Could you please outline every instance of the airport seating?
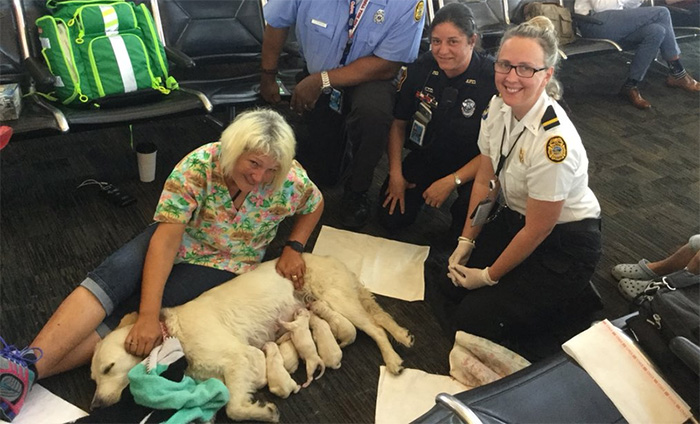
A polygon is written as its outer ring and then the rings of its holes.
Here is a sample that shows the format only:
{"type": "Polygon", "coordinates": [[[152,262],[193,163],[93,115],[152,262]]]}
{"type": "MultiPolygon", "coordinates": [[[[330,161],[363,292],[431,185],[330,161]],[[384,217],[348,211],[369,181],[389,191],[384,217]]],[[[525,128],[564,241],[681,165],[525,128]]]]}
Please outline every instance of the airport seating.
{"type": "Polygon", "coordinates": [[[466,4],[473,13],[482,41],[482,47],[489,51],[495,51],[497,48],[502,36],[510,25],[510,18],[508,12],[508,0],[438,0],[439,8],[449,3],[458,2],[466,4]]]}
{"type": "Polygon", "coordinates": [[[49,72],[41,73],[38,66],[33,59],[27,57],[28,46],[22,44],[27,41],[19,36],[23,29],[21,25],[23,22],[22,11],[18,0],[13,0],[13,2],[5,1],[0,4],[0,84],[18,83],[25,96],[22,101],[22,107],[21,114],[19,119],[1,122],[1,124],[12,127],[15,137],[43,134],[54,134],[68,131],[68,124],[61,112],[57,109],[39,102],[35,92],[34,82],[30,76],[28,69],[34,69],[41,83],[50,84],[54,79],[49,72]]]}
{"type": "MultiPolygon", "coordinates": [[[[234,119],[236,106],[254,104],[261,101],[259,86],[260,78],[260,60],[262,52],[262,39],[264,28],[264,20],[261,0],[150,0],[157,24],[161,29],[165,45],[181,52],[192,60],[194,67],[190,69],[172,69],[181,86],[201,91],[211,100],[213,105],[225,108],[229,111],[229,118],[234,119]]],[[[286,80],[286,85],[293,85],[293,75],[286,80]]]]}
{"type": "MultiPolygon", "coordinates": [[[[74,129],[81,126],[92,127],[144,121],[159,117],[187,113],[199,113],[211,111],[212,107],[206,96],[199,92],[186,89],[174,90],[169,95],[162,95],[156,92],[149,93],[142,98],[133,98],[128,102],[115,102],[103,101],[99,109],[94,108],[84,109],[65,106],[59,102],[52,102],[36,95],[36,100],[42,107],[58,109],[70,127],[74,129]]],[[[27,45],[27,51],[23,52],[24,60],[39,64],[39,70],[44,72],[48,69],[43,62],[36,23],[36,19],[49,13],[44,0],[13,0],[19,3],[18,8],[23,15],[20,27],[24,25],[24,30],[19,32],[20,39],[27,45]]],[[[32,76],[36,82],[41,78],[34,69],[32,76]]],[[[39,90],[51,91],[51,87],[40,87],[39,90]]]]}

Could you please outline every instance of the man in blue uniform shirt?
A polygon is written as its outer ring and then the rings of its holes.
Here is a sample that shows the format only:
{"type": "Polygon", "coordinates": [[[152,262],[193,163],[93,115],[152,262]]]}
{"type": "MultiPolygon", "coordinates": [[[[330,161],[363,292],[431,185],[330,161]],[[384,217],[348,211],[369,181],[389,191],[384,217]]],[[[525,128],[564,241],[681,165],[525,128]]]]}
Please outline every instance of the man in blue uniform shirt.
{"type": "MultiPolygon", "coordinates": [[[[320,158],[327,170],[337,172],[344,149],[344,140],[335,140],[323,131],[339,117],[343,118],[347,135],[352,147],[353,159],[343,201],[343,224],[349,228],[358,228],[365,224],[369,216],[369,208],[366,193],[372,182],[374,170],[385,150],[392,118],[395,90],[392,81],[403,63],[411,62],[417,57],[424,21],[424,0],[268,0],[264,12],[267,23],[263,40],[261,94],[266,101],[275,104],[281,100],[276,82],[277,63],[291,26],[295,25],[295,33],[307,70],[295,87],[289,106],[298,113],[307,115],[311,140],[317,140],[310,155],[320,158]]],[[[308,166],[313,177],[314,163],[305,163],[302,153],[310,149],[302,142],[299,149],[303,165],[308,166]]]]}

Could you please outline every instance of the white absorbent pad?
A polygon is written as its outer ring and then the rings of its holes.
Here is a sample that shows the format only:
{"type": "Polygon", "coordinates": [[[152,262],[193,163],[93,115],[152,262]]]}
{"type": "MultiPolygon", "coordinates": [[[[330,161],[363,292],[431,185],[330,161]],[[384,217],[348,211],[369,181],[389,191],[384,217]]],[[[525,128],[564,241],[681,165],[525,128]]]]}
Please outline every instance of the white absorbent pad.
{"type": "Polygon", "coordinates": [[[601,388],[630,424],[640,423],[682,423],[691,417],[690,408],[662,378],[652,364],[632,341],[606,319],[605,320],[594,325],[563,344],[564,351],[577,361],[601,388]]]}
{"type": "Polygon", "coordinates": [[[414,420],[422,415],[435,405],[435,397],[440,393],[456,394],[471,389],[448,376],[430,374],[414,369],[404,369],[402,373],[397,376],[388,372],[385,366],[381,366],[378,386],[375,419],[375,424],[405,424],[414,420]]]}
{"type": "Polygon", "coordinates": [[[429,247],[410,244],[343,230],[337,229],[323,225],[313,250],[314,254],[334,257],[342,262],[357,275],[364,286],[373,293],[408,301],[424,300],[424,262],[427,258],[429,253],[429,247]]]}

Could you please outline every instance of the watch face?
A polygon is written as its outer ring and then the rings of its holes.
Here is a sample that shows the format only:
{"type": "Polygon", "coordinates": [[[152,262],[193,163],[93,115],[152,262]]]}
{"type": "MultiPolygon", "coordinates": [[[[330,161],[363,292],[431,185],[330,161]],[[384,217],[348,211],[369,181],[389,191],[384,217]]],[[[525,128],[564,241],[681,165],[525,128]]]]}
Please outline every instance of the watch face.
{"type": "Polygon", "coordinates": [[[328,86],[329,87],[323,87],[322,89],[322,93],[325,94],[330,94],[332,90],[332,87],[328,86]]]}

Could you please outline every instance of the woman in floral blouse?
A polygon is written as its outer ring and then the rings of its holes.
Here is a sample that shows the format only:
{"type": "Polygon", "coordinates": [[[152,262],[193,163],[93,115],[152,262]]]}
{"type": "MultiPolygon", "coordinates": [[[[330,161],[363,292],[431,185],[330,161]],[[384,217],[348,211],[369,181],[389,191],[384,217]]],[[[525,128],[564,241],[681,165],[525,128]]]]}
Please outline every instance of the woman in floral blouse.
{"type": "Polygon", "coordinates": [[[220,141],[204,145],[187,155],[175,168],[167,180],[154,216],[155,223],[106,259],[62,303],[31,345],[43,349],[43,357],[35,364],[39,377],[45,377],[88,363],[97,342],[115,327],[124,314],[138,309],[139,318],[125,341],[129,353],[144,356],[162,340],[159,315],[160,308],[185,303],[205,291],[255,267],[263,258],[266,248],[274,238],[281,221],[288,216],[297,215],[290,236],[277,265],[277,271],[298,288],[302,286],[305,267],[301,254],[304,245],[318,222],[323,210],[322,194],[295,160],[295,139],[292,129],[277,112],[261,109],[240,114],[223,133],[220,141]]]}

